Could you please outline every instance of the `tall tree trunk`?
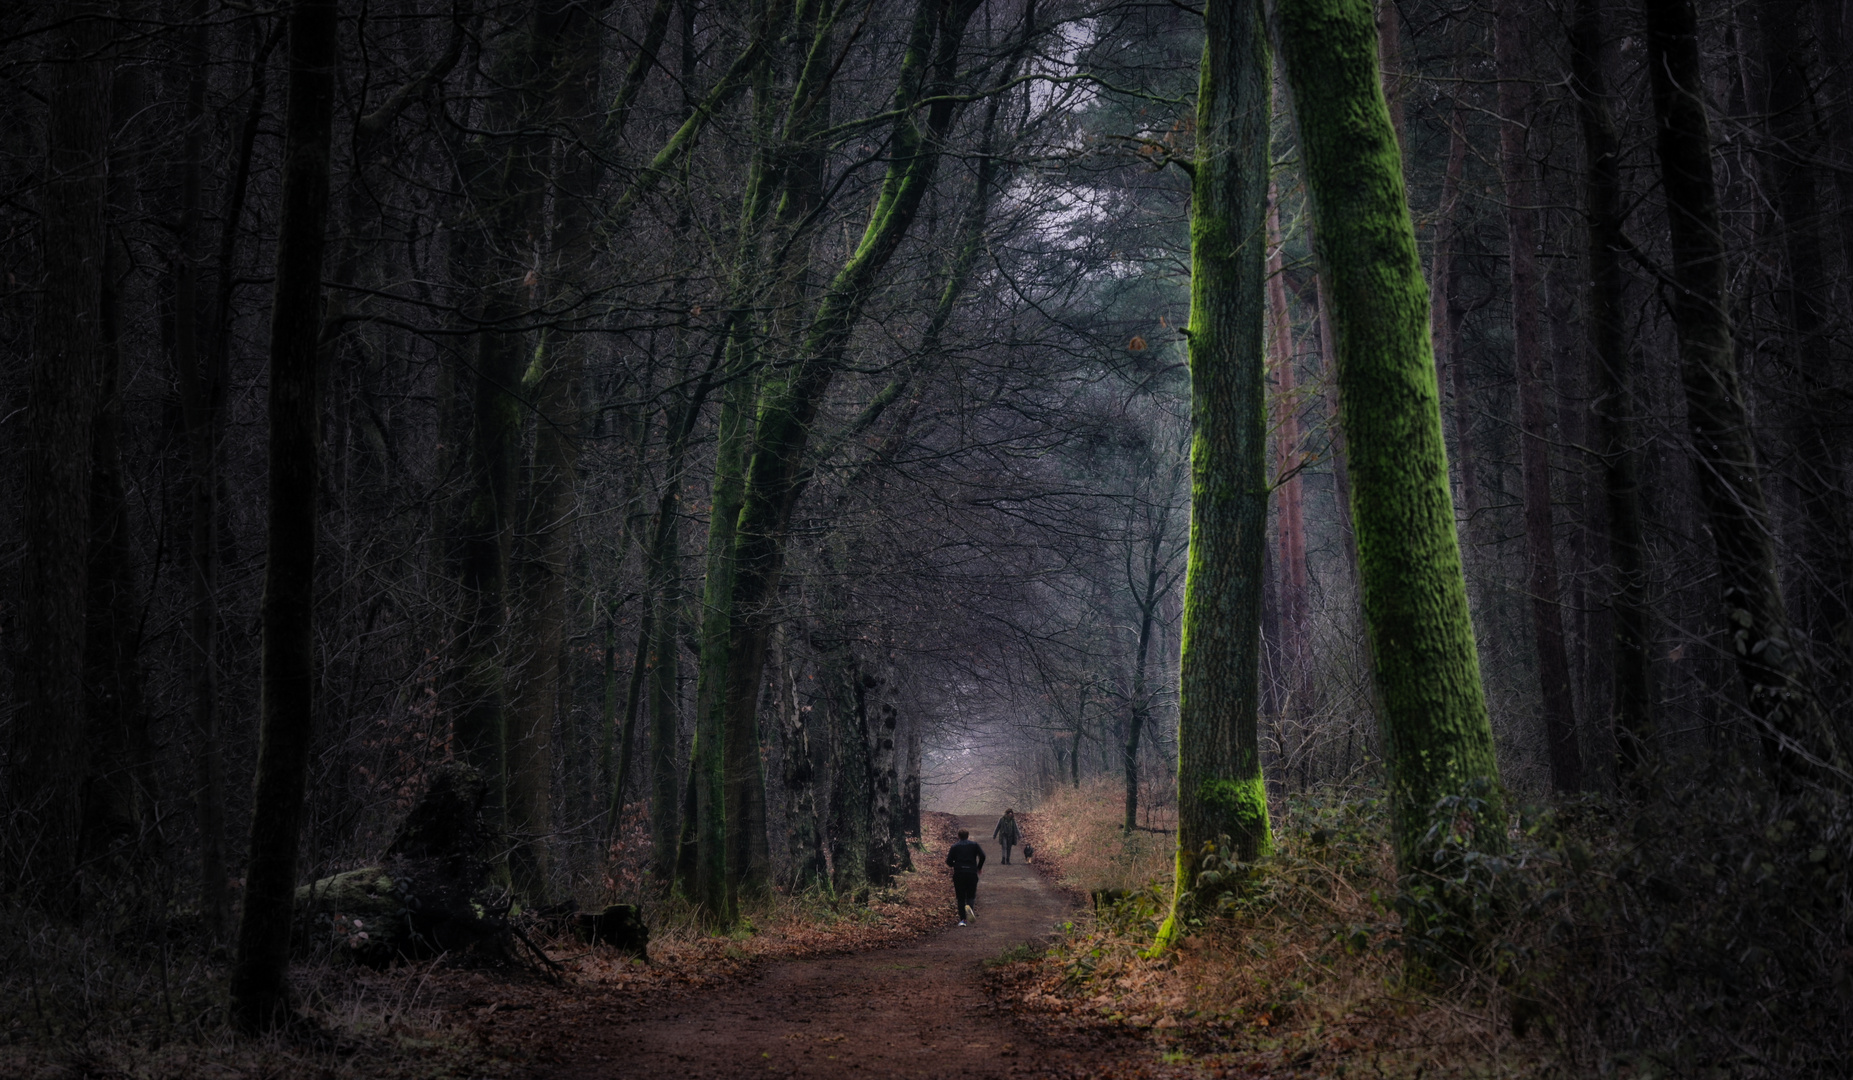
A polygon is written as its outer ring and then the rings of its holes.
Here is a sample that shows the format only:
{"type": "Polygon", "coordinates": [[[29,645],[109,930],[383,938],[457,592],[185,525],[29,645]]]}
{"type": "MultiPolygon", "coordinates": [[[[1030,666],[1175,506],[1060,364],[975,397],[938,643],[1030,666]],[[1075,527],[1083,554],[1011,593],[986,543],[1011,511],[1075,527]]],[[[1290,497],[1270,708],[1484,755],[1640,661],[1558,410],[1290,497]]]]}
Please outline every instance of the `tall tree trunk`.
{"type": "MultiPolygon", "coordinates": [[[[1467,130],[1468,114],[1463,90],[1456,89],[1449,114],[1449,143],[1437,215],[1429,282],[1431,293],[1431,334],[1439,384],[1447,387],[1451,381],[1455,400],[1455,470],[1461,486],[1461,506],[1470,518],[1477,505],[1477,483],[1471,471],[1468,418],[1465,403],[1464,363],[1457,354],[1460,331],[1465,311],[1456,290],[1457,267],[1454,261],[1455,249],[1461,238],[1458,217],[1468,149],[1467,130]]],[[[1457,71],[1465,69],[1465,62],[1457,63],[1457,71]]]]}
{"type": "Polygon", "coordinates": [[[1592,365],[1596,380],[1596,443],[1602,466],[1607,519],[1608,560],[1612,576],[1608,591],[1613,631],[1609,644],[1611,674],[1610,720],[1617,742],[1619,778],[1623,787],[1637,792],[1647,740],[1651,737],[1653,693],[1644,534],[1634,429],[1633,375],[1625,317],[1627,279],[1622,267],[1624,206],[1620,172],[1620,139],[1611,114],[1604,51],[1603,0],[1577,0],[1571,35],[1572,89],[1577,101],[1584,142],[1588,272],[1584,303],[1592,365]]]}
{"type": "Polygon", "coordinates": [[[1532,620],[1552,785],[1558,791],[1576,791],[1583,785],[1573,701],[1573,689],[1563,629],[1561,591],[1553,528],[1550,464],[1550,435],[1545,394],[1547,375],[1543,332],[1538,321],[1543,301],[1537,259],[1538,192],[1527,149],[1527,134],[1534,110],[1527,63],[1529,7],[1520,0],[1502,0],[1495,22],[1495,50],[1499,73],[1501,169],[1506,202],[1514,346],[1519,401],[1524,520],[1528,565],[1527,588],[1532,620]]]}
{"type": "MultiPolygon", "coordinates": [[[[552,742],[563,666],[570,552],[577,512],[577,474],[581,439],[579,411],[586,346],[585,335],[570,323],[547,329],[523,380],[524,395],[534,402],[537,415],[524,511],[512,574],[521,602],[515,648],[519,650],[509,716],[509,807],[511,832],[520,840],[511,848],[511,868],[517,890],[536,904],[548,899],[554,750],[552,742]]],[[[536,33],[542,54],[558,57],[539,94],[568,136],[557,141],[548,287],[553,303],[568,320],[584,300],[567,292],[588,277],[593,254],[593,206],[602,173],[590,119],[597,109],[603,37],[598,12],[584,5],[556,0],[541,8],[536,33]]]]}
{"type": "Polygon", "coordinates": [[[786,796],[786,838],[790,876],[786,882],[793,894],[812,891],[829,881],[822,831],[817,810],[815,761],[811,741],[811,728],[799,703],[797,692],[798,667],[793,658],[785,628],[780,627],[771,664],[783,751],[783,786],[786,796]]]}
{"type": "Polygon", "coordinates": [[[1786,274],[1781,284],[1780,308],[1787,324],[1787,361],[1797,377],[1791,425],[1803,517],[1801,552],[1805,572],[1793,576],[1791,587],[1799,593],[1803,629],[1822,645],[1848,647],[1850,562],[1844,446],[1835,436],[1843,421],[1844,399],[1837,398],[1824,309],[1829,294],[1820,233],[1823,224],[1813,162],[1821,157],[1812,122],[1806,41],[1810,14],[1803,5],[1777,0],[1757,0],[1758,34],[1768,88],[1769,148],[1765,156],[1770,175],[1786,274]]]}
{"type": "Polygon", "coordinates": [[[1166,506],[1146,518],[1146,563],[1140,575],[1135,577],[1129,564],[1127,585],[1139,614],[1139,625],[1135,644],[1126,741],[1122,748],[1124,783],[1123,831],[1130,833],[1137,827],[1140,779],[1139,758],[1140,744],[1151,714],[1150,690],[1148,685],[1149,663],[1154,632],[1159,589],[1163,574],[1163,549],[1168,541],[1169,510],[1166,506]]]}
{"type": "Polygon", "coordinates": [[[1380,50],[1379,65],[1384,92],[1393,129],[1400,149],[1407,147],[1405,134],[1406,128],[1404,100],[1405,79],[1401,45],[1402,31],[1398,0],[1376,0],[1376,21],[1380,50]]]}
{"type": "Polygon", "coordinates": [[[1290,713],[1303,716],[1312,684],[1310,660],[1307,649],[1310,612],[1304,512],[1303,455],[1299,422],[1300,403],[1296,381],[1296,349],[1284,275],[1283,240],[1280,226],[1277,193],[1270,184],[1268,212],[1268,299],[1270,318],[1271,364],[1274,374],[1276,452],[1277,494],[1281,642],[1282,678],[1287,679],[1287,707],[1290,713]]]}
{"type": "Polygon", "coordinates": [[[1504,810],[1455,531],[1428,323],[1428,303],[1402,180],[1401,161],[1377,77],[1375,37],[1368,0],[1281,0],[1279,32],[1317,230],[1317,252],[1337,337],[1342,418],[1351,465],[1360,575],[1386,754],[1399,868],[1407,875],[1430,867],[1428,830],[1436,803],[1451,796],[1478,797],[1486,803],[1471,841],[1483,850],[1503,847],[1504,810]]]}
{"type": "Polygon", "coordinates": [[[707,641],[699,679],[709,687],[709,709],[724,709],[725,716],[699,721],[724,732],[725,789],[733,800],[703,831],[719,829],[746,861],[728,872],[727,893],[762,891],[766,885],[765,836],[742,830],[763,817],[764,787],[757,732],[758,703],[772,603],[776,595],[790,518],[808,477],[803,462],[814,419],[882,271],[915,218],[938,161],[941,142],[956,112],[950,94],[965,28],[978,0],[922,0],[904,57],[896,95],[897,116],[890,140],[890,166],[860,242],[823,294],[800,349],[801,360],[771,376],[760,399],[731,560],[724,592],[709,592],[711,618],[725,621],[726,638],[707,641]],[[930,87],[935,99],[921,127],[911,107],[930,87]]]}
{"type": "Polygon", "coordinates": [[[226,937],[230,913],[225,826],[225,772],[220,719],[218,575],[220,554],[219,469],[229,383],[229,361],[236,250],[248,193],[258,130],[266,114],[269,56],[281,37],[281,26],[261,39],[252,25],[249,102],[240,129],[233,172],[220,218],[213,301],[201,326],[196,272],[207,67],[207,24],[202,5],[183,48],[189,75],[180,182],[182,204],[174,273],[174,365],[188,447],[186,556],[190,591],[186,661],[190,689],[189,732],[193,762],[194,810],[200,850],[200,909],[208,934],[216,940],[226,937]]]}
{"type": "Polygon", "coordinates": [[[54,909],[70,911],[77,901],[74,873],[82,806],[85,641],[93,436],[104,358],[100,327],[106,253],[108,4],[73,0],[57,7],[47,45],[47,152],[40,208],[44,295],[34,336],[25,444],[24,550],[19,631],[24,641],[15,687],[22,709],[13,721],[11,838],[22,845],[19,890],[54,909]]]}
{"type": "Polygon", "coordinates": [[[1730,320],[1725,242],[1714,175],[1695,10],[1690,0],[1645,0],[1648,58],[1657,128],[1657,148],[1670,225],[1674,306],[1689,431],[1698,457],[1697,470],[1702,502],[1717,551],[1724,622],[1753,717],[1771,762],[1787,770],[1810,772],[1821,762],[1838,766],[1843,756],[1834,733],[1807,687],[1780,590],[1775,551],[1755,450],[1739,381],[1730,320]]]}
{"type": "Polygon", "coordinates": [[[1257,728],[1261,575],[1267,528],[1266,261],[1264,238],[1268,199],[1271,72],[1262,4],[1253,0],[1209,0],[1204,9],[1206,36],[1199,83],[1191,212],[1192,259],[1189,358],[1191,377],[1191,518],[1178,685],[1178,824],[1173,910],[1161,929],[1155,948],[1167,948],[1180,932],[1187,894],[1195,890],[1204,845],[1228,843],[1224,856],[1250,861],[1271,849],[1271,839],[1257,728]]]}
{"type": "Polygon", "coordinates": [[[321,280],[327,214],[337,40],[337,13],[335,0],[296,0],[288,15],[289,85],[286,110],[284,164],[270,342],[267,545],[262,612],[262,657],[259,744],[244,905],[231,981],[231,1011],[236,1024],[246,1032],[271,1028],[287,1015],[287,968],[297,855],[312,735],[314,675],[313,585],[320,420],[316,372],[321,322],[321,280]]]}
{"type": "MultiPolygon", "coordinates": [[[[144,174],[145,126],[137,122],[147,102],[141,65],[120,63],[120,45],[110,83],[110,118],[113,149],[108,182],[108,229],[99,307],[102,356],[98,409],[92,431],[92,473],[85,652],[86,724],[84,740],[89,749],[81,817],[80,862],[113,874],[132,844],[150,831],[154,779],[140,656],[145,603],[140,594],[122,460],[123,418],[121,391],[125,372],[123,291],[134,270],[125,224],[137,213],[137,187],[144,174]]],[[[141,17],[140,7],[129,3],[120,13],[125,20],[141,17]]]]}
{"type": "Polygon", "coordinates": [[[484,129],[460,150],[459,159],[474,218],[461,224],[460,267],[468,275],[475,308],[474,359],[458,377],[466,387],[469,413],[463,451],[463,477],[452,519],[454,569],[461,589],[452,707],[455,742],[464,759],[485,777],[490,791],[482,812],[495,849],[511,853],[527,884],[529,836],[509,837],[511,828],[526,833],[532,802],[511,770],[510,746],[522,746],[513,773],[530,762],[535,747],[522,741],[538,732],[523,729],[509,707],[518,700],[524,658],[510,632],[522,628],[511,616],[520,596],[514,557],[519,513],[518,484],[527,408],[520,394],[530,359],[528,334],[516,328],[531,304],[525,279],[536,244],[532,231],[543,205],[543,146],[539,79],[552,68],[556,46],[540,11],[521,11],[494,59],[494,91],[485,109],[484,129]],[[510,806],[511,780],[521,805],[510,806]]]}
{"type": "Polygon", "coordinates": [[[827,659],[821,674],[829,683],[825,690],[831,720],[832,758],[830,804],[832,887],[837,896],[854,898],[865,894],[868,882],[866,857],[871,816],[869,778],[871,767],[867,734],[865,681],[848,640],[839,640],[822,650],[827,659]]]}
{"type": "Polygon", "coordinates": [[[868,881],[885,885],[892,883],[896,862],[894,830],[896,785],[896,738],[898,734],[899,712],[896,704],[897,684],[893,655],[890,650],[881,666],[882,673],[871,688],[865,735],[870,747],[870,826],[866,857],[868,881]]]}
{"type": "Polygon", "coordinates": [[[903,818],[904,836],[922,837],[922,758],[921,723],[917,717],[913,722],[907,725],[907,764],[903,793],[903,818]]]}

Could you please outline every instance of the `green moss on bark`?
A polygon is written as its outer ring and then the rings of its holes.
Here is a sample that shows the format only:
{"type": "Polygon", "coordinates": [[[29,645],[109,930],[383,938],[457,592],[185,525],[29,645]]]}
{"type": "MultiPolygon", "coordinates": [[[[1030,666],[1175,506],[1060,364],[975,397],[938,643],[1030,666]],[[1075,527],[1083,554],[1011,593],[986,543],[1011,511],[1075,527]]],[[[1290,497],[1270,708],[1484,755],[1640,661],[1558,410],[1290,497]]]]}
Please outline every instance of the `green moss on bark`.
{"type": "Polygon", "coordinates": [[[1228,835],[1235,857],[1250,860],[1270,847],[1256,723],[1262,570],[1268,498],[1265,360],[1265,217],[1269,175],[1270,71],[1261,4],[1252,0],[1214,0],[1205,7],[1206,41],[1201,70],[1191,216],[1192,282],[1189,359],[1192,380],[1191,521],[1180,658],[1178,787],[1180,798],[1174,905],[1155,947],[1163,950],[1177,934],[1181,907],[1194,883],[1202,845],[1228,835]]]}
{"type": "MultiPolygon", "coordinates": [[[[1336,331],[1341,418],[1346,436],[1366,625],[1369,632],[1401,869],[1420,866],[1429,811],[1442,799],[1473,789],[1489,792],[1487,815],[1503,825],[1503,808],[1455,528],[1428,323],[1429,303],[1407,205],[1401,157],[1379,81],[1374,20],[1370,0],[1282,0],[1278,9],[1279,34],[1317,229],[1317,256],[1336,331]]],[[[1477,831],[1484,848],[1500,844],[1502,827],[1477,831]]]]}

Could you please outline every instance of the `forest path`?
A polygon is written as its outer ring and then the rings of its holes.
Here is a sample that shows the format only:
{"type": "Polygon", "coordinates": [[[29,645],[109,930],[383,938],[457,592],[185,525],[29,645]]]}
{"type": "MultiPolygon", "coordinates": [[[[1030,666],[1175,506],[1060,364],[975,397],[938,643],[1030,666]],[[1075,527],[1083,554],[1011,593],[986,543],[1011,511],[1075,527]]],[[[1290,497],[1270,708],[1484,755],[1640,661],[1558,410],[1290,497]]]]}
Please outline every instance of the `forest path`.
{"type": "Polygon", "coordinates": [[[564,1060],[534,1075],[561,1080],[708,1077],[981,1077],[1085,1075],[1086,1054],[1043,1043],[1006,1013],[995,1014],[981,984],[982,961],[1019,944],[1046,939],[1073,909],[1072,901],[1022,862],[1020,850],[1003,866],[997,843],[986,838],[995,821],[966,816],[958,821],[984,843],[988,860],[978,890],[976,923],[961,929],[953,924],[950,880],[934,876],[932,888],[943,882],[948,928],[914,944],[815,960],[781,962],[745,984],[664,1002],[660,1007],[613,1018],[608,1025],[585,1024],[573,1032],[572,1046],[559,1048],[564,1060]]]}

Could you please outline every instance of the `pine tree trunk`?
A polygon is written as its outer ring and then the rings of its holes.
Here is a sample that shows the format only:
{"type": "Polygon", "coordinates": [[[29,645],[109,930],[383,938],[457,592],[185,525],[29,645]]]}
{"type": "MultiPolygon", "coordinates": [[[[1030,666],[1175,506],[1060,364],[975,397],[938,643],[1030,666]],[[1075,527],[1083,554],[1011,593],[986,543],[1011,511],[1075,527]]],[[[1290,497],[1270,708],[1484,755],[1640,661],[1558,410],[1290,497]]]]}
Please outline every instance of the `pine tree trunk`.
{"type": "Polygon", "coordinates": [[[1503,0],[1495,21],[1495,49],[1500,76],[1501,168],[1506,200],[1514,346],[1519,401],[1524,520],[1528,565],[1527,589],[1532,618],[1544,724],[1553,789],[1564,792],[1577,791],[1583,784],[1573,702],[1573,689],[1563,628],[1561,591],[1553,526],[1549,423],[1544,391],[1548,380],[1544,335],[1539,323],[1542,295],[1537,258],[1538,193],[1527,149],[1527,128],[1534,110],[1527,63],[1527,7],[1522,0],[1503,0]]]}
{"type": "Polygon", "coordinates": [[[1452,456],[1461,488],[1461,506],[1470,519],[1477,501],[1477,486],[1470,468],[1468,415],[1465,406],[1464,364],[1457,351],[1464,311],[1456,291],[1455,246],[1461,241],[1458,216],[1468,148],[1467,132],[1468,113],[1462,92],[1457,90],[1449,114],[1449,144],[1438,208],[1429,283],[1432,296],[1430,323],[1439,386],[1452,386],[1456,407],[1454,418],[1456,453],[1452,456]]]}
{"type": "Polygon", "coordinates": [[[1572,90],[1576,96],[1584,141],[1588,272],[1584,303],[1592,365],[1596,380],[1596,442],[1603,469],[1612,628],[1610,720],[1617,743],[1619,777],[1623,786],[1636,791],[1653,725],[1653,692],[1644,533],[1633,417],[1636,411],[1625,311],[1627,280],[1621,261],[1624,238],[1619,136],[1610,111],[1604,48],[1603,0],[1577,0],[1571,35],[1572,90]]]}
{"type": "Polygon", "coordinates": [[[1287,680],[1287,711],[1296,716],[1305,714],[1312,685],[1308,637],[1310,615],[1304,508],[1304,487],[1300,471],[1303,459],[1299,421],[1300,403],[1296,379],[1296,350],[1284,276],[1283,247],[1276,190],[1270,185],[1268,216],[1268,298],[1270,317],[1271,364],[1274,375],[1276,452],[1275,467],[1280,480],[1277,490],[1278,544],[1279,617],[1282,665],[1281,677],[1287,680]]]}
{"type": "Polygon", "coordinates": [[[77,902],[75,864],[82,810],[85,641],[93,441],[104,355],[100,324],[106,249],[108,115],[106,52],[109,37],[108,4],[72,0],[56,8],[46,50],[48,107],[46,165],[39,205],[44,292],[34,336],[24,451],[23,556],[18,632],[23,642],[14,690],[22,708],[13,721],[10,843],[21,844],[18,888],[41,904],[69,913],[77,902]]]}
{"type": "Polygon", "coordinates": [[[335,0],[297,0],[288,15],[289,86],[286,110],[284,164],[270,342],[268,523],[263,602],[260,733],[244,905],[231,981],[231,1010],[236,1025],[246,1031],[267,1030],[282,1021],[288,1012],[286,976],[297,857],[311,744],[314,683],[314,571],[320,422],[317,377],[322,272],[328,200],[335,71],[338,56],[335,0]]]}
{"type": "Polygon", "coordinates": [[[1191,376],[1191,515],[1178,690],[1178,826],[1173,911],[1161,929],[1156,948],[1166,948],[1180,932],[1186,893],[1196,890],[1199,863],[1205,844],[1227,845],[1224,856],[1251,861],[1272,847],[1257,728],[1262,560],[1267,540],[1266,251],[1263,243],[1268,198],[1271,71],[1262,4],[1253,0],[1212,0],[1204,7],[1206,35],[1197,102],[1197,145],[1191,203],[1192,264],[1189,357],[1191,376]]]}
{"type": "Polygon", "coordinates": [[[1484,850],[1503,847],[1504,811],[1455,531],[1428,323],[1428,303],[1402,180],[1401,159],[1376,75],[1376,43],[1368,0],[1281,0],[1279,33],[1317,229],[1317,253],[1337,339],[1339,391],[1351,476],[1364,610],[1386,754],[1399,868],[1406,874],[1428,867],[1426,836],[1434,807],[1443,798],[1466,795],[1486,800],[1473,841],[1484,850]]]}

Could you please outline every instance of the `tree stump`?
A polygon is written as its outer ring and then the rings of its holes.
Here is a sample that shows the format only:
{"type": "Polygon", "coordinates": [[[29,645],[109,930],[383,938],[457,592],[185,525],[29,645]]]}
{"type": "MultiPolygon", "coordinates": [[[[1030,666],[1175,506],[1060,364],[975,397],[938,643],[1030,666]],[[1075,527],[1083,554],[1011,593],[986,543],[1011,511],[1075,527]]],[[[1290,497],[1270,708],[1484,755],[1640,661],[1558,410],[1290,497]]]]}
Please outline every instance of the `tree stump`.
{"type": "Polygon", "coordinates": [[[478,898],[486,882],[480,810],[488,789],[477,771],[459,763],[446,763],[433,771],[425,791],[395,833],[381,865],[347,871],[299,888],[294,899],[297,945],[323,945],[369,966],[463,950],[483,941],[502,937],[509,931],[499,912],[485,908],[478,898]]]}

